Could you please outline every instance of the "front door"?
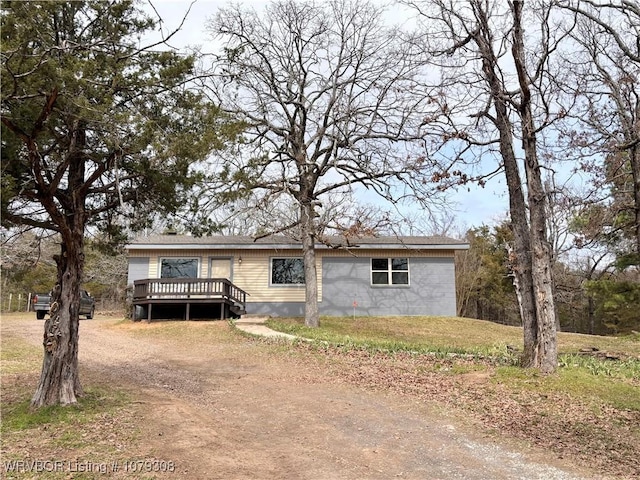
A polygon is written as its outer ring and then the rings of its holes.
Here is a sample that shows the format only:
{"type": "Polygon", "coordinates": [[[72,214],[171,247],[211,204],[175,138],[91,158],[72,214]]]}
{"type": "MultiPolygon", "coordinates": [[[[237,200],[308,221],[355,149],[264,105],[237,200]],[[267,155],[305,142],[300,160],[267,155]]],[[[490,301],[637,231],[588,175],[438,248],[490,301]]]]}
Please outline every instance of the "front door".
{"type": "Polygon", "coordinates": [[[210,278],[223,278],[231,280],[231,259],[227,258],[222,259],[211,259],[210,270],[210,278]]]}

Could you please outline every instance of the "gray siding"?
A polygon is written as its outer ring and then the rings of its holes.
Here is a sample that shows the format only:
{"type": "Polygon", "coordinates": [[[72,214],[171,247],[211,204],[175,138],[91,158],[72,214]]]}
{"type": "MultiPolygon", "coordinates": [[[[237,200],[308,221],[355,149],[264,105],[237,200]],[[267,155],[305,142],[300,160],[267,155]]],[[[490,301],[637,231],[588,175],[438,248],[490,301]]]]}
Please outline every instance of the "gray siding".
{"type": "Polygon", "coordinates": [[[263,315],[275,317],[304,317],[305,306],[304,302],[247,302],[246,309],[247,314],[251,315],[263,315]]]}
{"type": "Polygon", "coordinates": [[[320,308],[321,315],[339,316],[354,315],[353,302],[358,302],[354,313],[359,316],[410,315],[441,315],[456,316],[454,259],[441,257],[437,258],[410,258],[410,286],[371,286],[370,281],[370,258],[336,258],[324,257],[323,262],[323,296],[320,308]]]}
{"type": "Polygon", "coordinates": [[[128,267],[128,285],[132,285],[135,280],[145,279],[149,278],[149,257],[130,257],[128,267]]]}
{"type": "MultiPolygon", "coordinates": [[[[370,258],[342,257],[324,257],[322,269],[323,273],[323,297],[319,305],[320,315],[339,316],[350,316],[354,314],[353,301],[358,302],[354,313],[359,316],[456,315],[454,259],[449,257],[433,257],[421,258],[413,257],[409,258],[410,286],[371,286],[370,281],[370,258]]],[[[251,302],[248,296],[249,301],[246,306],[247,314],[266,315],[277,317],[304,317],[304,302],[251,302]]],[[[128,283],[149,277],[149,257],[129,257],[128,283]]]]}

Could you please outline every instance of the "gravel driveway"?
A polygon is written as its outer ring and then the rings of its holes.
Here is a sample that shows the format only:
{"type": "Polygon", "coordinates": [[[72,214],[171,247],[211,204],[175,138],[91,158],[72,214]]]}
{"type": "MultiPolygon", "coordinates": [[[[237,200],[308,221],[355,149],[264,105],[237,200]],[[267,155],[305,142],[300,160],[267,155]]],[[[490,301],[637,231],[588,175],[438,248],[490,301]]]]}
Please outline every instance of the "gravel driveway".
{"type": "MultiPolygon", "coordinates": [[[[577,468],[547,464],[543,452],[523,452],[506,438],[499,442],[478,435],[454,417],[414,398],[393,396],[388,393],[364,390],[336,379],[324,368],[321,356],[304,358],[284,343],[265,342],[244,337],[223,322],[172,322],[177,328],[193,330],[188,337],[167,335],[157,324],[119,324],[113,319],[98,316],[95,320],[80,322],[80,368],[90,376],[129,389],[140,404],[142,437],[158,458],[175,461],[178,468],[171,476],[200,479],[509,479],[563,479],[594,478],[579,476],[577,468]]],[[[19,335],[38,345],[42,334],[42,321],[2,321],[3,334],[19,335]]]]}

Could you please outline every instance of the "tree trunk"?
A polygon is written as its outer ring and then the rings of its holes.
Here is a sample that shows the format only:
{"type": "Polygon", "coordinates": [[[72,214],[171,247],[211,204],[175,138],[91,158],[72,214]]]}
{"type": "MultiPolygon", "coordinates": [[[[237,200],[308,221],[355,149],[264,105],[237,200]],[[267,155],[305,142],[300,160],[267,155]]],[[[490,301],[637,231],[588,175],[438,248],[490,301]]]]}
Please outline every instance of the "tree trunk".
{"type": "Polygon", "coordinates": [[[31,402],[32,408],[58,404],[66,405],[75,403],[82,392],[78,371],[78,356],[80,285],[84,261],[82,235],[75,235],[71,243],[63,242],[60,256],[55,257],[58,267],[58,282],[52,292],[50,316],[45,323],[43,343],[44,349],[44,358],[39,383],[31,402]]]}
{"type": "Polygon", "coordinates": [[[554,299],[553,293],[551,268],[548,245],[535,235],[532,241],[533,247],[533,262],[532,273],[537,313],[537,339],[535,356],[531,358],[533,366],[537,367],[544,373],[552,373],[557,367],[557,336],[554,299]]]}
{"type": "MultiPolygon", "coordinates": [[[[634,227],[636,264],[640,264],[640,138],[634,139],[633,147],[629,151],[629,156],[632,176],[633,186],[634,208],[634,217],[635,223],[634,227]]],[[[638,132],[640,132],[640,117],[637,121],[638,132]]],[[[637,115],[640,116],[640,101],[637,110],[637,115]]]]}
{"type": "Polygon", "coordinates": [[[595,304],[593,296],[590,294],[588,294],[587,312],[588,320],[588,329],[590,335],[595,335],[595,304]]]}
{"type": "Polygon", "coordinates": [[[538,321],[536,305],[534,294],[530,231],[517,161],[513,149],[511,127],[500,133],[500,147],[503,159],[507,184],[509,193],[510,215],[514,240],[513,254],[511,258],[512,269],[515,277],[514,281],[521,314],[523,330],[523,348],[522,366],[527,368],[536,366],[537,362],[536,348],[538,341],[538,321]]]}
{"type": "Polygon", "coordinates": [[[86,141],[85,130],[80,122],[76,122],[70,136],[70,142],[73,146],[67,157],[68,165],[67,188],[63,190],[42,189],[51,194],[42,196],[41,203],[58,225],[62,240],[60,255],[55,257],[58,269],[57,283],[52,292],[50,316],[45,323],[43,344],[44,348],[44,357],[40,380],[31,402],[32,408],[58,404],[66,405],[76,403],[78,396],[82,395],[82,388],[79,378],[78,359],[80,292],[85,260],[84,251],[84,231],[86,223],[85,200],[86,196],[84,150],[86,141]]]}
{"type": "Polygon", "coordinates": [[[314,328],[319,326],[319,310],[317,297],[318,295],[317,276],[315,246],[315,231],[313,223],[314,219],[314,209],[312,204],[308,202],[301,202],[301,224],[303,256],[305,279],[305,325],[314,328]]]}
{"type": "Polygon", "coordinates": [[[492,46],[482,34],[488,35],[489,28],[487,19],[479,18],[485,29],[480,32],[476,39],[483,60],[483,72],[491,92],[491,97],[496,114],[493,121],[499,133],[499,150],[502,157],[509,197],[509,209],[514,240],[513,253],[510,257],[510,261],[514,275],[514,284],[519,304],[523,327],[524,349],[522,360],[523,366],[530,367],[536,364],[535,360],[537,339],[537,319],[532,278],[532,264],[531,255],[530,232],[527,216],[527,212],[517,158],[515,154],[513,142],[513,126],[509,117],[509,111],[506,101],[508,95],[504,90],[501,78],[496,71],[498,61],[493,51],[492,46]]]}
{"type": "Polygon", "coordinates": [[[478,28],[474,35],[482,60],[483,73],[489,87],[491,98],[496,114],[491,118],[499,133],[499,149],[502,157],[509,194],[510,214],[514,239],[514,248],[511,257],[515,286],[522,318],[524,347],[522,362],[523,367],[536,367],[545,372],[554,371],[557,361],[555,317],[551,271],[551,253],[546,237],[545,195],[540,176],[530,99],[529,83],[525,65],[521,12],[523,5],[521,1],[514,1],[511,5],[514,23],[512,52],[520,84],[520,102],[518,112],[522,125],[523,148],[525,152],[525,167],[529,205],[529,216],[527,211],[518,162],[514,147],[514,127],[509,116],[509,98],[515,104],[514,96],[507,91],[499,71],[498,59],[493,49],[493,36],[491,23],[484,5],[474,2],[478,28]]]}
{"type": "Polygon", "coordinates": [[[530,222],[530,237],[532,256],[532,268],[531,273],[537,322],[535,351],[524,352],[531,356],[523,359],[525,363],[538,368],[544,373],[552,373],[557,367],[557,347],[556,314],[553,292],[552,259],[551,248],[547,238],[546,209],[546,195],[541,177],[537,151],[536,136],[532,112],[530,86],[525,64],[524,35],[522,27],[522,15],[523,1],[513,1],[512,6],[514,16],[513,45],[513,56],[521,91],[521,100],[518,108],[522,127],[522,146],[525,153],[525,164],[530,222]]]}

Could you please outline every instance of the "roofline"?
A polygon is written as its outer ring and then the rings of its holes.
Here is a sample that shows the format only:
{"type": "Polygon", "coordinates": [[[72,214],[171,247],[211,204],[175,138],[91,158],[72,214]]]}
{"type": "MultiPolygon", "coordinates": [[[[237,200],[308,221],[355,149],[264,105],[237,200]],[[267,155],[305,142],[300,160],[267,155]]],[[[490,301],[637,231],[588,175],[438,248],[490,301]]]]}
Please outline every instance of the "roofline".
{"type": "MultiPolygon", "coordinates": [[[[275,250],[302,250],[302,244],[285,244],[279,243],[267,244],[263,243],[247,244],[199,244],[186,243],[182,244],[130,244],[125,247],[128,251],[139,250],[275,250]]],[[[400,242],[395,244],[369,244],[343,245],[332,247],[322,244],[316,244],[315,248],[318,250],[394,250],[400,249],[423,250],[468,250],[470,245],[465,243],[451,244],[418,244],[402,243],[400,242]]]]}

